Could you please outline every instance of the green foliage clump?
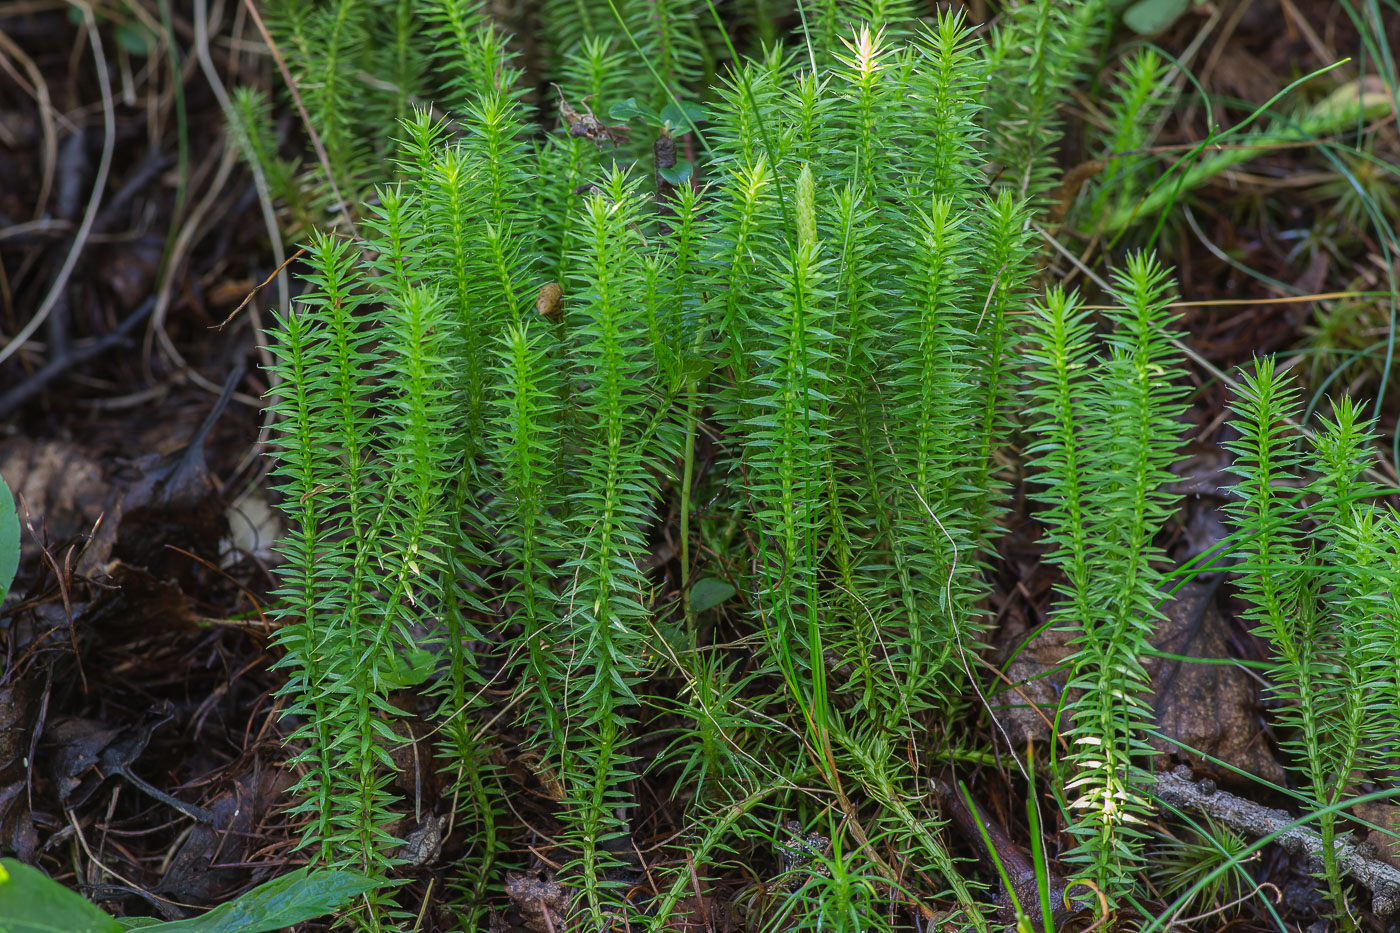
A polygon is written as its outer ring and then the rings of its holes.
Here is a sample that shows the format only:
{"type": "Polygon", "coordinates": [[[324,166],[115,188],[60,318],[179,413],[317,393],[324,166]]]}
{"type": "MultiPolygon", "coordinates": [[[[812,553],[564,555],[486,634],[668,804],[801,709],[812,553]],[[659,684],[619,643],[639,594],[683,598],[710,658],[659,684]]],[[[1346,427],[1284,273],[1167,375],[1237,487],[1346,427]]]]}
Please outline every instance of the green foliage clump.
{"type": "Polygon", "coordinates": [[[347,871],[297,869],[258,886],[240,896],[205,913],[186,920],[164,921],[154,918],[114,918],[94,904],[30,866],[9,858],[0,860],[0,918],[7,933],[45,933],[60,930],[88,933],[116,933],[137,928],[155,933],[268,933],[334,912],[344,904],[379,887],[384,881],[347,871]]]}
{"type": "Polygon", "coordinates": [[[1181,439],[1182,398],[1166,305],[1166,274],[1148,256],[1132,256],[1116,282],[1116,308],[1105,314],[1112,326],[1105,357],[1093,352],[1089,318],[1076,297],[1053,289],[1034,320],[1039,335],[1028,355],[1035,361],[1032,429],[1043,439],[1034,447],[1053,558],[1063,568],[1066,580],[1058,617],[1075,632],[1067,687],[1083,693],[1058,713],[1067,718],[1073,776],[1065,785],[1081,818],[1071,827],[1082,843],[1072,858],[1085,864],[1091,878],[1113,898],[1127,891],[1140,861],[1141,824],[1149,813],[1144,768],[1152,753],[1144,734],[1152,726],[1151,686],[1141,663],[1164,596],[1160,553],[1153,542],[1176,506],[1165,490],[1181,439]]]}
{"type": "MultiPolygon", "coordinates": [[[[1266,359],[1246,378],[1244,394],[1234,408],[1239,440],[1232,444],[1238,481],[1232,513],[1244,538],[1238,552],[1242,562],[1241,589],[1252,608],[1247,616],[1272,649],[1271,687],[1279,701],[1278,718],[1310,799],[1327,807],[1355,794],[1355,784],[1394,765],[1394,751],[1376,737],[1394,735],[1397,727],[1396,624],[1400,602],[1396,573],[1400,566],[1400,514],[1375,502],[1378,489],[1363,474],[1375,463],[1370,425],[1349,398],[1336,403],[1306,448],[1300,449],[1292,428],[1299,410],[1296,390],[1290,388],[1287,376],[1266,359]]],[[[1327,886],[1341,917],[1347,916],[1348,895],[1343,887],[1333,843],[1337,833],[1336,813],[1324,811],[1319,821],[1327,886]]]]}
{"type": "MultiPolygon", "coordinates": [[[[311,289],[272,335],[278,361],[279,485],[296,529],[285,542],[282,643],[303,754],[307,836],[327,862],[384,871],[396,862],[387,774],[397,689],[421,684],[441,698],[448,755],[462,763],[461,821],[478,829],[478,880],[501,847],[501,806],[478,726],[487,657],[521,693],[517,722],[541,774],[562,789],[560,840],[579,856],[570,870],[594,923],[630,910],[613,878],[641,763],[633,749],[660,709],[690,722],[702,741],[674,744],[660,766],[704,778],[691,806],[707,808],[761,777],[789,772],[799,743],[819,749],[825,783],[881,802],[880,830],[915,845],[970,911],[972,895],[927,822],[905,803],[919,776],[889,753],[914,724],[960,705],[968,652],[980,642],[980,556],[995,534],[996,458],[1009,437],[1013,393],[1011,313],[1024,301],[1031,260],[1024,213],[1012,196],[977,192],[976,72],[981,66],[963,24],[949,15],[903,44],[861,27],[820,79],[781,51],[735,70],[710,114],[705,188],[683,185],[660,202],[589,140],[560,132],[533,141],[506,86],[485,86],[458,110],[459,136],[421,110],[403,123],[394,184],[376,189],[354,239],[319,234],[310,246],[311,289]],[[752,563],[714,566],[746,608],[728,614],[759,641],[747,660],[711,640],[689,593],[667,605],[645,563],[658,510],[680,506],[694,527],[693,466],[702,418],[722,428],[720,470],[734,479],[707,508],[738,524],[730,539],[754,542],[752,563]],[[772,731],[786,707],[802,713],[791,731],[772,731]],[[692,688],[678,703],[664,684],[678,676],[692,688]]],[[[699,568],[687,541],[682,577],[691,586],[699,568]]]]}
{"type": "Polygon", "coordinates": [[[988,79],[997,85],[989,88],[990,112],[986,124],[994,134],[993,153],[999,162],[1002,180],[1019,197],[1040,200],[1054,183],[1053,147],[1060,137],[1059,107],[1089,61],[1111,5],[1098,0],[1065,4],[1034,2],[1014,5],[1004,13],[1004,23],[992,34],[988,79]]]}
{"type": "Polygon", "coordinates": [[[1174,99],[1167,81],[1173,69],[1155,50],[1142,49],[1127,57],[1113,82],[1102,142],[1104,147],[1095,156],[1104,163],[1101,170],[1091,184],[1087,185],[1076,212],[1081,219],[1080,226],[1091,229],[1110,211],[1133,210],[1145,192],[1156,180],[1151,159],[1138,151],[1151,143],[1155,127],[1174,99]]]}
{"type": "MultiPolygon", "coordinates": [[[[1147,253],[1128,257],[1100,318],[1057,287],[1035,302],[1036,220],[1050,200],[1059,103],[1091,54],[1106,5],[1019,4],[983,47],[957,15],[919,22],[902,3],[810,4],[803,33],[717,68],[707,6],[687,2],[546,4],[543,63],[527,59],[474,3],[382,4],[280,2],[275,20],[304,76],[323,76],[306,97],[333,176],[349,194],[338,233],[311,237],[306,291],[274,330],[277,487],[291,521],[279,591],[288,711],[296,717],[304,838],[321,862],[388,875],[402,860],[391,756],[409,711],[434,716],[459,826],[473,834],[456,876],[466,928],[479,923],[524,828],[501,757],[529,762],[549,809],[552,847],[582,927],[669,929],[680,901],[734,858],[761,862],[760,841],[790,814],[833,829],[791,898],[755,897],[753,920],[791,927],[859,929],[883,923],[881,898],[924,912],[935,897],[956,903],[963,923],[986,929],[992,907],[948,850],[926,801],[931,764],[970,756],[960,729],[985,679],[974,666],[989,620],[989,575],[1014,459],[1022,453],[1061,583],[1051,622],[1072,632],[1065,701],[1056,713],[1071,750],[1052,772],[1074,843],[1065,864],[1122,909],[1138,898],[1150,802],[1150,682],[1141,664],[1170,588],[1161,538],[1175,511],[1168,470],[1182,445],[1184,400],[1163,270],[1147,253]],[[649,900],[633,891],[634,831],[668,806],[695,828],[649,861],[649,900]],[[561,82],[546,98],[538,121],[521,90],[533,77],[561,82]]],[[[1347,793],[1347,775],[1383,764],[1362,738],[1400,710],[1381,641],[1395,610],[1396,518],[1368,503],[1362,420],[1342,403],[1306,465],[1322,478],[1281,498],[1273,491],[1300,463],[1276,432],[1289,410],[1266,367],[1241,405],[1241,569],[1259,628],[1278,652],[1275,681],[1312,799],[1330,805],[1347,793]],[[1328,530],[1305,544],[1298,530],[1309,517],[1328,530]]],[[[1092,214],[1129,211],[1152,185],[1140,156],[1166,69],[1155,53],[1140,52],[1120,75],[1104,174],[1087,189],[1092,214]]],[[[240,103],[247,143],[278,192],[307,183],[266,144],[266,110],[251,97],[240,103]]],[[[394,921],[392,901],[375,893],[361,917],[370,928],[394,921]]]]}

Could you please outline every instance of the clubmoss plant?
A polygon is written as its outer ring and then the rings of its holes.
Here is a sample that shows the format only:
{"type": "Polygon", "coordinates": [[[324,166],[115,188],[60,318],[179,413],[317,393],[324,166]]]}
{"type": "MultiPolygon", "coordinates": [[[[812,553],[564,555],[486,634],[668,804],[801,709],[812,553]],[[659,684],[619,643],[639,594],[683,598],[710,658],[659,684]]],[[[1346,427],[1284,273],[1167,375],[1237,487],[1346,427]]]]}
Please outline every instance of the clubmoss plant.
{"type": "Polygon", "coordinates": [[[1172,67],[1153,49],[1140,49],[1128,56],[1114,78],[1105,119],[1104,148],[1096,155],[1103,167],[1085,188],[1076,208],[1080,227],[1092,230],[1094,224],[1111,210],[1132,209],[1155,179],[1150,158],[1137,151],[1149,145],[1154,128],[1175,98],[1167,81],[1172,67]]]}
{"type": "Polygon", "coordinates": [[[1032,2],[1014,5],[1004,13],[1005,21],[993,34],[990,48],[987,95],[990,102],[991,156],[1000,165],[1000,182],[1018,197],[1038,203],[1054,183],[1057,172],[1053,148],[1060,136],[1059,108],[1065,96],[1090,61],[1111,6],[1099,0],[1069,4],[1032,2]]]}
{"type": "MultiPolygon", "coordinates": [[[[463,58],[452,127],[419,110],[403,121],[393,159],[399,179],[367,200],[355,239],[318,235],[311,252],[314,286],[273,337],[281,363],[284,496],[299,530],[289,541],[284,662],[314,764],[302,786],[317,816],[307,833],[325,860],[387,871],[395,860],[387,782],[394,688],[420,683],[439,698],[461,822],[478,833],[470,889],[482,894],[503,841],[499,782],[477,721],[486,658],[496,658],[522,696],[515,720],[565,797],[556,815],[591,924],[633,912],[616,880],[642,766],[633,750],[647,708],[689,709],[706,740],[680,773],[699,767],[707,792],[772,769],[792,737],[818,748],[822,778],[854,808],[876,799],[892,832],[924,851],[972,916],[981,915],[941,841],[904,801],[919,783],[916,769],[886,760],[901,735],[928,712],[958,708],[967,659],[980,640],[978,554],[994,533],[996,457],[1010,430],[1012,312],[1023,299],[1031,258],[1016,201],[969,190],[979,159],[970,91],[979,63],[964,26],[950,15],[900,44],[862,26],[820,77],[780,51],[736,70],[710,118],[706,187],[683,186],[659,205],[623,168],[605,169],[596,140],[566,132],[530,140],[517,102],[499,41],[462,35],[452,9],[435,21],[463,58]],[[682,608],[676,630],[645,567],[657,511],[678,500],[688,529],[699,421],[710,418],[722,432],[722,468],[741,480],[729,500],[755,549],[743,585],[752,629],[763,636],[755,672],[743,675],[682,608]],[[690,682],[691,701],[678,707],[652,692],[661,673],[690,682]],[[788,703],[801,714],[794,732],[773,732],[770,717],[788,703]],[[682,650],[655,641],[663,631],[683,631],[682,650]],[[947,140],[929,142],[926,124],[950,126],[947,140]],[[827,673],[850,665],[860,672],[852,682],[827,673]]],[[[892,870],[870,845],[851,851],[887,879],[892,870]]],[[[683,580],[693,580],[688,532],[683,580]]]]}
{"type": "MultiPolygon", "coordinates": [[[[919,22],[900,4],[804,6],[809,31],[715,71],[708,5],[549,4],[547,72],[526,77],[483,7],[444,0],[418,6],[280,1],[274,22],[301,75],[327,74],[309,98],[331,164],[353,200],[337,231],[311,237],[304,293],[274,330],[277,487],[289,519],[278,608],[308,847],[318,861],[392,875],[408,806],[391,791],[406,696],[437,721],[436,756],[467,843],[450,879],[467,926],[482,926],[526,835],[578,896],[570,923],[591,929],[676,927],[679,901],[734,861],[762,863],[761,826],[778,812],[834,828],[829,870],[779,911],[783,924],[864,928],[943,899],[969,927],[987,929],[991,908],[971,870],[955,862],[927,792],[931,763],[967,746],[961,724],[979,715],[993,552],[1021,438],[1062,585],[1054,620],[1075,633],[1063,725],[1073,750],[1051,778],[1071,801],[1072,868],[1122,906],[1133,903],[1147,813],[1147,680],[1140,661],[1166,595],[1159,535],[1174,509],[1167,470],[1180,449],[1182,403],[1164,270],[1145,254],[1127,259],[1099,329],[1077,298],[1055,288],[1035,303],[1034,220],[1052,180],[1055,110],[1094,44],[1101,5],[1020,4],[985,48],[956,14],[919,22]],[[684,113],[700,126],[607,123],[624,92],[634,114],[684,113]],[[640,827],[679,818],[687,829],[648,850],[639,884],[640,827]],[[658,140],[695,161],[689,179],[662,177],[658,140]],[[520,89],[535,78],[561,78],[537,120],[520,89]],[[523,780],[543,803],[528,819],[514,804],[523,780]],[[364,74],[398,74],[383,88],[364,74]]],[[[1312,793],[1325,804],[1346,794],[1345,775],[1381,764],[1360,737],[1393,724],[1400,702],[1393,665],[1395,517],[1368,504],[1364,424],[1342,404],[1310,461],[1318,563],[1295,540],[1303,499],[1274,496],[1279,473],[1300,465],[1273,442],[1277,402],[1247,401],[1237,519],[1250,531],[1245,585],[1280,659],[1276,673],[1312,793]],[[1348,621],[1324,632],[1324,609],[1348,621]]],[[[1161,64],[1142,54],[1124,79],[1122,121],[1141,122],[1161,64]]],[[[392,926],[396,908],[386,893],[361,913],[368,928],[392,926]]],[[[251,98],[242,109],[249,123],[267,123],[251,98]]]]}
{"type": "Polygon", "coordinates": [[[1140,858],[1141,822],[1149,813],[1143,769],[1151,753],[1145,735],[1152,722],[1149,682],[1141,661],[1164,595],[1154,538],[1175,507],[1165,489],[1181,438],[1182,390],[1177,386],[1164,272],[1148,255],[1133,255],[1116,281],[1116,309],[1105,313],[1112,326],[1105,354],[1096,353],[1090,340],[1090,319],[1075,297],[1053,289],[1034,320],[1038,334],[1028,355],[1036,361],[1033,428],[1042,440],[1034,447],[1054,560],[1065,570],[1066,581],[1058,618],[1075,633],[1068,686],[1083,694],[1062,710],[1072,748],[1067,789],[1078,818],[1071,828],[1082,843],[1072,857],[1111,899],[1126,894],[1140,858]]]}
{"type": "MultiPolygon", "coordinates": [[[[1246,565],[1241,588],[1252,607],[1249,617],[1273,651],[1272,689],[1280,701],[1279,719],[1289,730],[1288,744],[1309,796],[1324,808],[1354,794],[1353,783],[1383,765],[1393,765],[1393,755],[1375,736],[1395,734],[1393,695],[1397,604],[1394,586],[1398,537],[1395,511],[1375,505],[1376,488],[1362,475],[1374,462],[1369,425],[1349,399],[1338,402],[1307,449],[1301,449],[1290,425],[1298,410],[1297,392],[1268,359],[1246,377],[1244,395],[1235,408],[1240,439],[1235,445],[1238,502],[1231,510],[1245,539],[1239,550],[1246,565]],[[1305,468],[1315,479],[1301,483],[1305,468]]],[[[1324,841],[1323,874],[1340,919],[1351,916],[1333,845],[1337,830],[1335,813],[1324,811],[1318,827],[1324,841]]]]}

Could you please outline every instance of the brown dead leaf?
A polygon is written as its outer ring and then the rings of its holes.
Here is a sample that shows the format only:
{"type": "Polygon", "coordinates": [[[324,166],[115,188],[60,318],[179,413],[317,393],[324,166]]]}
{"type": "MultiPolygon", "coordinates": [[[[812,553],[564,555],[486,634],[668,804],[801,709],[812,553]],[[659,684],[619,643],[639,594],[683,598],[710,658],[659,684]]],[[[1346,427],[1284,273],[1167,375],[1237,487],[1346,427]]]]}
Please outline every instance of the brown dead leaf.
{"type": "MultiPolygon", "coordinates": [[[[222,399],[186,446],[169,455],[149,455],[124,470],[104,471],[96,456],[76,444],[60,440],[35,441],[19,436],[0,443],[0,472],[15,494],[23,518],[50,542],[63,542],[92,534],[73,568],[79,577],[100,578],[113,553],[129,563],[149,567],[159,576],[170,576],[172,567],[188,568],[189,558],[172,556],[169,544],[214,558],[227,530],[225,511],[203,457],[204,439],[227,402],[222,399]]],[[[22,563],[27,563],[38,557],[39,544],[27,533],[22,538],[22,563]]]]}
{"type": "Polygon", "coordinates": [[[1255,104],[1262,104],[1271,99],[1278,91],[1276,76],[1266,65],[1240,45],[1236,44],[1231,47],[1230,54],[1222,56],[1217,60],[1212,82],[1212,90],[1255,104]]]}
{"type": "Polygon", "coordinates": [[[0,850],[12,850],[24,861],[31,860],[38,842],[37,832],[31,817],[27,792],[30,746],[43,684],[38,678],[18,678],[0,688],[0,850]]]}
{"type": "MultiPolygon", "coordinates": [[[[1236,666],[1153,658],[1144,663],[1154,685],[1153,706],[1160,732],[1181,745],[1153,740],[1161,755],[1158,768],[1164,770],[1177,762],[1211,769],[1210,762],[1184,745],[1274,783],[1284,782],[1283,769],[1262,737],[1262,722],[1255,698],[1254,684],[1245,672],[1236,666]]],[[[1215,602],[1215,585],[1187,584],[1162,608],[1167,618],[1161,621],[1152,643],[1160,652],[1212,661],[1230,658],[1226,623],[1215,602]]]]}
{"type": "Polygon", "coordinates": [[[1065,680],[1063,672],[1052,675],[1048,672],[1057,669],[1071,653],[1070,643],[1075,633],[1056,627],[1041,630],[1019,653],[1006,669],[1006,675],[1014,686],[998,693],[996,706],[1000,711],[996,715],[1014,747],[1023,747],[1026,741],[1043,742],[1050,738],[1049,722],[1053,722],[1065,680]]]}
{"type": "Polygon", "coordinates": [[[552,323],[558,323],[563,318],[563,308],[562,303],[563,295],[562,290],[556,282],[547,282],[539,287],[534,310],[552,323]]]}
{"type": "Polygon", "coordinates": [[[227,521],[224,508],[204,460],[201,436],[187,448],[173,455],[144,458],[138,465],[141,474],[122,500],[119,514],[121,526],[113,553],[129,563],[150,568],[152,572],[162,577],[169,577],[190,567],[190,558],[171,551],[170,546],[194,552],[210,559],[216,559],[219,543],[227,536],[227,521]]]}
{"type": "MultiPolygon", "coordinates": [[[[35,441],[25,437],[12,437],[0,443],[0,472],[14,493],[23,520],[27,516],[38,532],[47,533],[50,540],[61,541],[86,533],[102,513],[108,495],[102,469],[95,458],[76,444],[61,440],[35,441]]],[[[22,537],[22,562],[26,562],[38,555],[38,545],[27,532],[22,537]]]]}
{"type": "Polygon", "coordinates": [[[570,911],[575,891],[554,879],[552,872],[542,870],[537,872],[512,872],[507,874],[505,885],[506,893],[522,917],[526,928],[544,933],[566,930],[565,919],[570,911]]]}
{"type": "MultiPolygon", "coordinates": [[[[1152,740],[1161,755],[1160,768],[1179,762],[1209,768],[1207,759],[1175,744],[1184,745],[1277,784],[1285,780],[1282,767],[1264,742],[1253,683],[1244,671],[1231,665],[1146,658],[1143,663],[1153,683],[1153,704],[1158,730],[1174,741],[1152,740]]],[[[1053,628],[1040,632],[1006,669],[1016,689],[999,692],[998,700],[1007,709],[997,715],[1014,744],[1049,739],[1047,719],[1053,722],[1066,679],[1065,672],[1054,670],[1069,654],[1074,633],[1053,628]]],[[[1230,658],[1225,621],[1214,602],[1214,586],[1191,583],[1163,606],[1164,615],[1150,643],[1161,652],[1212,661],[1230,658]]]]}
{"type": "Polygon", "coordinates": [[[108,727],[94,720],[75,717],[60,718],[47,727],[43,739],[47,775],[55,786],[59,800],[67,808],[81,807],[109,777],[129,768],[141,755],[156,729],[173,717],[170,708],[151,709],[141,720],[122,727],[108,727]]]}
{"type": "Polygon", "coordinates": [[[0,780],[10,779],[23,776],[28,756],[33,719],[37,714],[36,704],[41,693],[42,678],[18,678],[0,687],[0,780]]]}
{"type": "Polygon", "coordinates": [[[29,863],[33,861],[39,844],[38,832],[33,820],[27,798],[25,781],[21,780],[0,785],[0,849],[12,851],[19,860],[29,863]]]}
{"type": "Polygon", "coordinates": [[[1366,840],[1375,850],[1375,858],[1400,870],[1400,840],[1390,834],[1400,834],[1400,806],[1389,800],[1378,800],[1356,805],[1351,811],[1358,817],[1389,831],[1369,830],[1366,840]]]}
{"type": "Polygon", "coordinates": [[[120,561],[113,561],[104,569],[108,579],[81,617],[81,625],[112,641],[147,638],[158,635],[172,635],[177,632],[195,630],[200,619],[190,599],[181,588],[172,582],[158,579],[144,568],[130,566],[120,561]]]}
{"type": "Polygon", "coordinates": [[[135,308],[149,295],[160,269],[165,246],[163,236],[147,235],[136,239],[128,240],[100,252],[91,275],[93,281],[99,282],[116,297],[119,305],[125,308],[135,308]]]}
{"type": "Polygon", "coordinates": [[[208,824],[195,824],[172,858],[155,891],[182,902],[206,903],[223,901],[249,880],[249,869],[233,866],[244,861],[259,842],[253,831],[274,808],[286,802],[284,796],[294,780],[291,773],[276,768],[258,773],[246,773],[207,806],[213,821],[208,824]]]}
{"type": "MultiPolygon", "coordinates": [[[[389,746],[388,751],[395,773],[392,786],[396,792],[414,804],[415,810],[433,810],[437,806],[447,762],[435,759],[435,746],[431,740],[434,730],[432,725],[418,715],[407,715],[402,718],[386,722],[385,726],[397,735],[397,741],[389,746]]],[[[406,711],[415,709],[416,694],[409,689],[390,696],[398,709],[406,711]]]]}
{"type": "Polygon", "coordinates": [[[628,139],[625,126],[604,124],[598,119],[585,102],[581,101],[582,111],[576,109],[564,98],[562,90],[555,85],[560,94],[559,113],[571,137],[587,139],[592,142],[601,150],[605,142],[609,142],[614,146],[620,145],[628,139]]]}
{"type": "Polygon", "coordinates": [[[1051,225],[1063,223],[1084,184],[1102,172],[1105,166],[1102,160],[1091,160],[1076,165],[1064,175],[1060,183],[1049,195],[1051,202],[1048,218],[1051,225]]]}

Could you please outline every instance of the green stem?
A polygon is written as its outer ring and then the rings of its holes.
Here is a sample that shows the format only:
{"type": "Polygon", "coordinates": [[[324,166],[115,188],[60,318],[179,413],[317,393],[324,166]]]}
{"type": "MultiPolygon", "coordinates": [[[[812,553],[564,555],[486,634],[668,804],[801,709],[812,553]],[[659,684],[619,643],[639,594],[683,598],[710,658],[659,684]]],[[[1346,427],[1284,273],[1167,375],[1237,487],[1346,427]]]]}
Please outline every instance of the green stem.
{"type": "Polygon", "coordinates": [[[696,614],[691,603],[690,579],[691,575],[690,546],[690,521],[692,486],[694,477],[695,443],[697,435],[700,406],[700,396],[697,383],[691,380],[688,390],[689,400],[687,406],[683,470],[680,500],[680,577],[688,648],[693,655],[698,649],[698,636],[696,614]]]}

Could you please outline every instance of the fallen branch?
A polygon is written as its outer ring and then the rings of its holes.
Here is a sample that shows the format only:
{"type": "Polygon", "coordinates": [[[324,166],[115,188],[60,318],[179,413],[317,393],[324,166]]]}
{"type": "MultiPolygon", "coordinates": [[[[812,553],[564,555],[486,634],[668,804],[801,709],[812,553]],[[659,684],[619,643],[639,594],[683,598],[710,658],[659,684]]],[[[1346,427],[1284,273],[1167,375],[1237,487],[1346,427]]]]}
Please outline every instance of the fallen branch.
{"type": "Polygon", "coordinates": [[[58,354],[26,380],[0,396],[0,419],[6,418],[44,390],[57,379],[71,369],[98,358],[113,348],[130,343],[136,327],[142,323],[155,307],[155,299],[149,299],[128,316],[116,329],[84,345],[70,348],[58,354]]]}
{"type": "MultiPolygon", "coordinates": [[[[1296,819],[1286,811],[1273,809],[1217,789],[1213,781],[1192,781],[1188,767],[1180,766],[1170,772],[1157,775],[1154,796],[1160,803],[1181,809],[1191,809],[1235,830],[1256,838],[1279,833],[1274,841],[1290,854],[1302,854],[1320,863],[1324,843],[1318,833],[1300,826],[1292,826],[1296,819]]],[[[1337,863],[1341,872],[1372,892],[1372,912],[1383,918],[1400,911],[1400,871],[1384,862],[1368,856],[1366,847],[1343,837],[1335,842],[1337,863]]]]}

